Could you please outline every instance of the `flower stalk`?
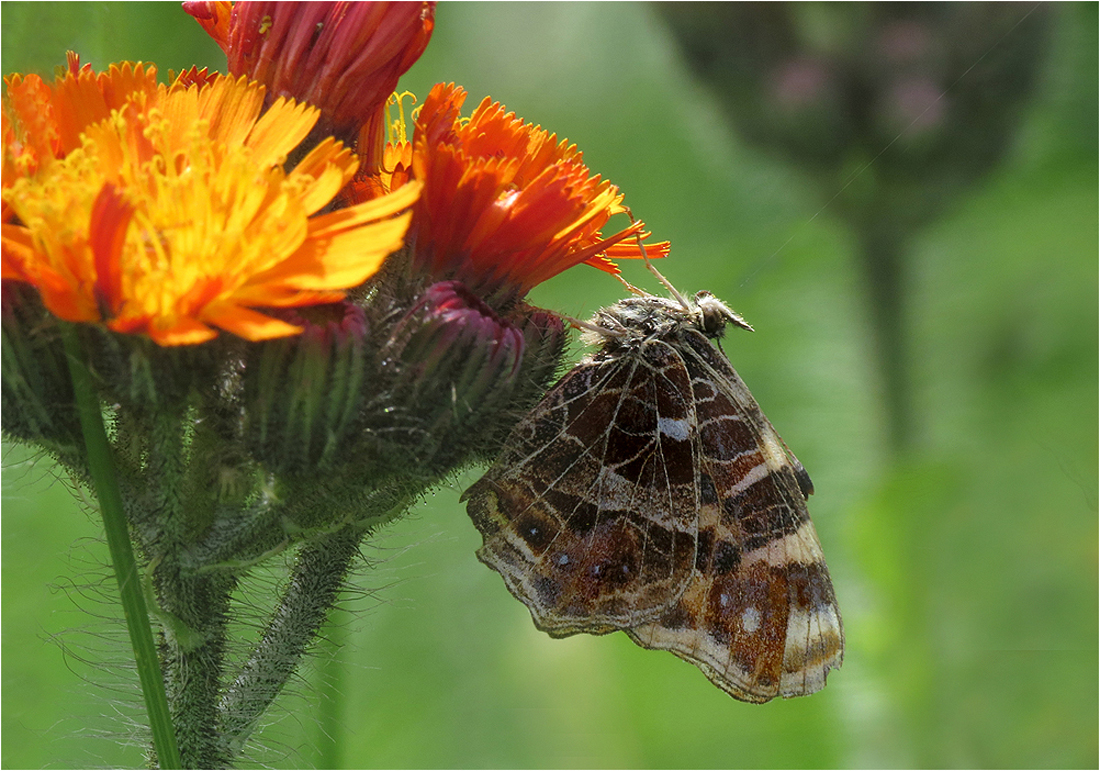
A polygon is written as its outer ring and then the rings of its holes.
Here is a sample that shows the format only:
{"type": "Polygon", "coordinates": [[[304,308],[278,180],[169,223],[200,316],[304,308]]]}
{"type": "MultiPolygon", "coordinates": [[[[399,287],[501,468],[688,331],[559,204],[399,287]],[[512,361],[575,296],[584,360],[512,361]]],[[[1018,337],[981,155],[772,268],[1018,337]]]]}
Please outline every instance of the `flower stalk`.
{"type": "Polygon", "coordinates": [[[302,657],[325,621],[358,551],[359,544],[366,533],[362,528],[350,524],[303,547],[297,557],[287,585],[258,645],[254,647],[247,661],[227,689],[219,707],[224,719],[220,739],[225,757],[236,757],[255,728],[256,724],[297,668],[302,657]]]}
{"type": "Polygon", "coordinates": [[[103,521],[105,533],[119,591],[149,721],[157,763],[162,768],[176,769],[183,767],[166,696],[166,692],[145,600],[142,581],[134,555],[112,452],[103,423],[101,407],[85,359],[85,355],[75,330],[67,325],[61,330],[87,454],[88,467],[103,521]]]}

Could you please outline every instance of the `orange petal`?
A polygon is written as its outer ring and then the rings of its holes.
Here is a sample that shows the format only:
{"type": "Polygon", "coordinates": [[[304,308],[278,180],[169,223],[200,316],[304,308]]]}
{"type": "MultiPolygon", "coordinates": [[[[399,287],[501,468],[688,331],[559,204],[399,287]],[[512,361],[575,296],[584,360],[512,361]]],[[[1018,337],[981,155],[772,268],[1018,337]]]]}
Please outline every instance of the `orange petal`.
{"type": "Polygon", "coordinates": [[[227,46],[232,8],[232,2],[226,1],[222,2],[182,2],[183,10],[192,16],[225,52],[227,46]]]}
{"type": "Polygon", "coordinates": [[[202,316],[205,321],[248,340],[256,341],[294,335],[303,331],[299,327],[241,306],[226,302],[212,304],[207,307],[202,316]]]}
{"type": "Polygon", "coordinates": [[[307,104],[279,98],[260,118],[250,132],[246,143],[254,152],[257,162],[261,165],[280,163],[287,154],[307,137],[310,131],[317,122],[320,113],[318,109],[307,104]]]}
{"type": "Polygon", "coordinates": [[[93,205],[89,231],[90,246],[94,257],[95,273],[95,293],[97,301],[111,317],[117,313],[123,301],[121,257],[125,243],[127,232],[134,213],[134,207],[126,202],[113,185],[107,183],[100,192],[93,205]]]}

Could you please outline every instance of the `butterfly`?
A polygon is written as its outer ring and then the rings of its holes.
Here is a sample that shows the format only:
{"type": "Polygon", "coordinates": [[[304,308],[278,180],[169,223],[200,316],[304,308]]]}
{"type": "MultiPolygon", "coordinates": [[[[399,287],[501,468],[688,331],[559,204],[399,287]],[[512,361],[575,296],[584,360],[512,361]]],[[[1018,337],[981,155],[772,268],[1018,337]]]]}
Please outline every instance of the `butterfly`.
{"type": "Polygon", "coordinates": [[[813,489],[808,473],[783,442],[717,344],[728,325],[752,328],[708,291],[687,299],[650,266],[673,296],[665,299],[627,286],[637,294],[599,311],[583,327],[585,341],[599,348],[569,371],[513,430],[496,462],[462,497],[484,540],[477,557],[501,575],[509,591],[527,606],[537,627],[554,637],[624,631],[643,648],[667,650],[696,665],[712,682],[739,700],[756,703],[813,693],[824,687],[828,672],[842,665],[844,637],[833,586],[806,504],[813,489]]]}

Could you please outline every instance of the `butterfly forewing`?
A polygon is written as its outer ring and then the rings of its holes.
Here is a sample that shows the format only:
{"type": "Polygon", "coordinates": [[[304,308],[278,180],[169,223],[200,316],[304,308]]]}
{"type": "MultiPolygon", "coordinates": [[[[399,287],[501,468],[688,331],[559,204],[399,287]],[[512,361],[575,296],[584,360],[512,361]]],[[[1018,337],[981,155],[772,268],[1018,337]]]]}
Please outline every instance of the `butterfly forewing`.
{"type": "Polygon", "coordinates": [[[485,539],[478,558],[499,572],[514,595],[528,606],[538,627],[558,637],[579,632],[602,633],[635,626],[658,617],[682,594],[694,567],[697,531],[696,442],[690,432],[695,422],[687,370],[675,349],[656,341],[637,357],[604,359],[576,367],[544,399],[510,436],[503,455],[484,477],[466,493],[471,516],[485,539]]]}

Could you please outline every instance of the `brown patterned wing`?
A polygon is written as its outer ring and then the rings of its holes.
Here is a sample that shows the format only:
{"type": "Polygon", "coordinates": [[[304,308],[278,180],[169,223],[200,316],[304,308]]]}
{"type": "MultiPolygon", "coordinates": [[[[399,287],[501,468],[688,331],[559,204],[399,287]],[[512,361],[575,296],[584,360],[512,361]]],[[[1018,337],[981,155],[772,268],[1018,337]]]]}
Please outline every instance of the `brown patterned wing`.
{"type": "Polygon", "coordinates": [[[627,631],[642,647],[668,650],[698,666],[711,681],[738,699],[756,702],[811,693],[824,688],[827,672],[842,665],[843,631],[830,577],[805,503],[811,488],[808,475],[780,439],[733,368],[704,336],[687,331],[681,350],[690,376],[699,431],[700,499],[698,552],[690,583],[678,603],[659,619],[627,631]]]}
{"type": "Polygon", "coordinates": [[[598,634],[645,624],[666,612],[684,594],[696,561],[697,501],[695,418],[690,380],[682,357],[670,345],[654,340],[643,345],[640,350],[580,365],[567,374],[514,430],[495,466],[465,493],[469,514],[485,540],[477,557],[500,574],[511,592],[529,608],[537,627],[557,637],[583,632],[598,634]]]}

